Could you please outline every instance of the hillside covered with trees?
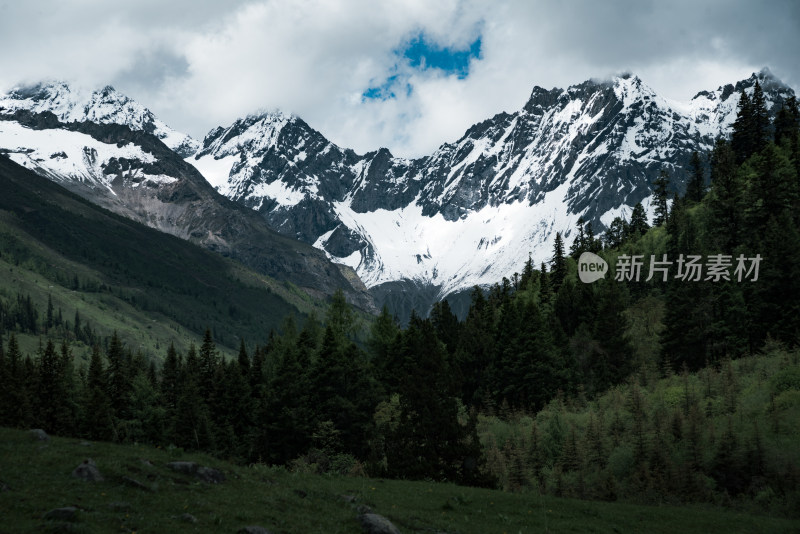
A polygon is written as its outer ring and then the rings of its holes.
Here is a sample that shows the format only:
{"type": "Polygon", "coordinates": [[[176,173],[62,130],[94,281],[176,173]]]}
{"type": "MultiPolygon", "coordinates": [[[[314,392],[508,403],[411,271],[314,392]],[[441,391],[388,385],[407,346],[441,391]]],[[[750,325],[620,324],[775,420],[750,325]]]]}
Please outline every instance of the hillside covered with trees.
{"type": "MultiPolygon", "coordinates": [[[[386,310],[369,324],[362,324],[339,292],[329,304],[325,316],[289,317],[259,344],[240,343],[238,358],[221,358],[209,329],[199,346],[165,347],[162,366],[126,347],[115,333],[105,340],[81,339],[95,346],[88,366],[75,365],[68,340],[45,335],[34,354],[22,354],[17,334],[49,320],[52,311],[39,309],[23,297],[3,300],[0,425],[22,427],[41,426],[49,432],[101,440],[140,442],[204,451],[241,462],[286,465],[298,470],[455,482],[594,499],[735,504],[792,516],[800,507],[800,424],[800,368],[797,345],[800,327],[800,114],[792,98],[770,124],[758,85],[751,98],[744,94],[731,140],[718,140],[706,166],[698,154],[684,192],[681,178],[664,172],[655,185],[657,217],[650,222],[638,205],[629,220],[616,219],[600,240],[589,225],[582,225],[569,250],[559,235],[550,265],[526,263],[521,272],[487,290],[475,288],[466,320],[460,322],[443,300],[426,319],[415,315],[403,329],[386,310]],[[587,250],[607,260],[609,275],[593,284],[579,282],[577,260],[587,250]],[[641,277],[625,269],[641,258],[641,277]],[[700,270],[688,272],[693,256],[700,270]]],[[[250,333],[226,332],[224,337],[249,339],[250,333]]]]}

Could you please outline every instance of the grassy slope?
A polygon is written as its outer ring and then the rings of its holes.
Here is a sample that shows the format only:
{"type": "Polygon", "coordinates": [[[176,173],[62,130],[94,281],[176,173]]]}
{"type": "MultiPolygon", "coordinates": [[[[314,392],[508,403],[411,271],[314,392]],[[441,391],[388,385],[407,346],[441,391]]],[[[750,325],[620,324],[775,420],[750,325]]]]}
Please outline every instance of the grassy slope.
{"type": "Polygon", "coordinates": [[[235,466],[207,456],[134,445],[125,446],[52,437],[48,443],[36,441],[25,431],[0,429],[0,479],[9,489],[0,493],[0,510],[4,510],[0,532],[36,532],[61,526],[41,518],[50,509],[71,505],[81,509],[73,528],[77,532],[235,532],[244,525],[258,524],[278,533],[350,533],[360,531],[354,506],[340,496],[354,495],[358,504],[365,504],[394,522],[404,532],[516,533],[545,532],[683,532],[776,533],[797,531],[797,522],[703,507],[655,507],[570,500],[463,487],[447,484],[294,474],[279,469],[235,466]],[[221,485],[209,485],[170,471],[164,464],[177,459],[187,459],[222,470],[229,479],[221,485]],[[71,471],[88,456],[95,460],[106,481],[96,483],[83,482],[70,476],[71,471]],[[121,477],[131,477],[149,486],[150,492],[127,485],[121,477]],[[182,513],[190,513],[198,519],[195,525],[180,520],[182,513]],[[142,459],[150,460],[152,467],[142,463],[142,459]]]}
{"type": "MultiPolygon", "coordinates": [[[[56,308],[61,308],[64,320],[72,321],[76,310],[103,337],[117,329],[128,346],[161,357],[172,340],[181,349],[201,338],[206,325],[227,336],[220,341],[231,350],[238,348],[238,336],[243,336],[250,344],[265,341],[270,328],[276,328],[287,314],[323,313],[323,304],[313,300],[290,284],[276,281],[177,238],[150,229],[101,209],[5,159],[0,157],[0,283],[0,297],[7,301],[18,293],[29,294],[43,316],[49,294],[56,308]],[[71,286],[76,275],[83,287],[76,292],[71,286]]],[[[23,350],[35,347],[39,339],[22,337],[23,350]]],[[[75,354],[83,355],[87,348],[78,346],[75,354]]]]}

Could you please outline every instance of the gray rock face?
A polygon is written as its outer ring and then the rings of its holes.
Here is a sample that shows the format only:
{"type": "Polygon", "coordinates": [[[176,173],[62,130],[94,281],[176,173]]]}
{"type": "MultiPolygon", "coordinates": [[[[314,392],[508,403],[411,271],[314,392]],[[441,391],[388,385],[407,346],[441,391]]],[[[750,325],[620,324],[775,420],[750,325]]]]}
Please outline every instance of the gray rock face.
{"type": "Polygon", "coordinates": [[[365,533],[368,534],[400,534],[400,531],[386,518],[380,515],[372,513],[360,515],[359,520],[365,533]]]}
{"type": "Polygon", "coordinates": [[[72,476],[90,482],[99,482],[104,480],[104,478],[93,460],[89,458],[75,468],[72,473],[72,476]]]}

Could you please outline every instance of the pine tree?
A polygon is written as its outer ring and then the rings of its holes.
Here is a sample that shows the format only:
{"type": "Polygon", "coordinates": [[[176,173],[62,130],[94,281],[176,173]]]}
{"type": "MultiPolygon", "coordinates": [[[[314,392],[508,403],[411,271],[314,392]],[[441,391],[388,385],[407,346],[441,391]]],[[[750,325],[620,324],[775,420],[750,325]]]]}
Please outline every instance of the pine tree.
{"type": "Polygon", "coordinates": [[[540,298],[540,302],[543,306],[547,306],[552,303],[553,295],[551,276],[547,270],[546,264],[542,261],[540,268],[540,293],[539,291],[540,298]]]}
{"type": "Polygon", "coordinates": [[[54,345],[51,339],[48,339],[45,347],[40,346],[38,351],[37,380],[37,390],[35,411],[37,422],[48,431],[55,433],[58,422],[56,411],[58,404],[66,400],[59,396],[60,390],[59,384],[60,378],[60,366],[54,345]]]}
{"type": "Polygon", "coordinates": [[[752,108],[750,100],[744,88],[742,88],[740,95],[737,112],[737,116],[732,128],[731,147],[737,163],[741,163],[747,159],[755,151],[753,135],[753,127],[752,108]]]}
{"type": "MultiPolygon", "coordinates": [[[[484,406],[490,400],[486,372],[492,360],[495,351],[494,316],[493,311],[484,297],[483,291],[478,287],[474,287],[471,296],[472,300],[455,356],[462,382],[462,398],[465,403],[475,406],[484,406]]],[[[402,375],[390,377],[389,385],[395,388],[399,387],[403,380],[402,375]]],[[[399,362],[392,362],[390,366],[396,371],[400,367],[399,362]]]]}
{"type": "Polygon", "coordinates": [[[631,214],[631,220],[629,226],[629,236],[637,238],[647,232],[649,226],[646,214],[641,202],[638,202],[634,207],[631,214]]]}
{"type": "Polygon", "coordinates": [[[552,260],[551,259],[552,269],[550,275],[552,286],[554,291],[557,292],[566,277],[566,263],[563,240],[560,232],[557,232],[554,243],[554,254],[552,260]]]}
{"type": "Polygon", "coordinates": [[[128,356],[116,331],[114,331],[111,338],[107,352],[107,357],[109,364],[107,371],[108,373],[108,393],[114,415],[118,419],[128,419],[128,399],[130,383],[129,365],[128,356]]]}
{"type": "Polygon", "coordinates": [[[395,375],[407,377],[399,385],[401,414],[397,429],[387,437],[387,450],[388,470],[391,475],[414,479],[429,478],[436,480],[461,480],[468,477],[469,466],[478,464],[480,456],[479,444],[469,438],[475,429],[460,424],[458,418],[458,406],[454,397],[455,391],[452,382],[448,377],[449,372],[446,351],[443,345],[436,337],[433,325],[412,313],[408,328],[398,340],[395,375]]]}
{"type": "Polygon", "coordinates": [[[342,289],[337,289],[332,298],[326,314],[326,324],[332,328],[334,334],[341,339],[348,338],[353,336],[357,327],[356,322],[356,318],[351,308],[347,303],[342,289]]]}
{"type": "Polygon", "coordinates": [[[730,144],[723,140],[718,140],[712,153],[711,160],[711,186],[708,197],[708,202],[710,214],[709,228],[712,238],[712,244],[715,249],[723,251],[734,251],[741,242],[743,191],[740,173],[735,161],[735,156],[730,144]]]}
{"type": "Polygon", "coordinates": [[[697,151],[693,151],[690,163],[691,170],[690,177],[687,184],[686,198],[693,202],[700,202],[704,196],[705,190],[705,182],[704,171],[700,157],[697,151]]]}
{"type": "Polygon", "coordinates": [[[606,247],[611,248],[619,248],[622,244],[624,240],[630,233],[627,222],[618,216],[613,219],[604,236],[606,247]]]}
{"type": "Polygon", "coordinates": [[[372,324],[370,331],[370,335],[367,341],[367,345],[371,359],[378,370],[382,370],[389,357],[389,350],[400,330],[395,319],[390,313],[387,306],[384,305],[379,315],[372,324]]]}
{"type": "Polygon", "coordinates": [[[588,250],[584,226],[585,220],[580,216],[577,222],[578,235],[576,236],[570,249],[570,256],[577,260],[583,251],[588,250]]]}
{"type": "Polygon", "coordinates": [[[460,336],[460,327],[458,319],[452,312],[449,304],[447,300],[443,300],[434,304],[430,313],[430,317],[436,330],[437,337],[444,343],[450,355],[453,355],[457,347],[458,340],[460,336]]]}
{"type": "Polygon", "coordinates": [[[28,389],[28,385],[33,377],[33,371],[27,370],[22,359],[15,333],[11,332],[9,336],[7,351],[7,375],[8,379],[7,388],[3,390],[5,394],[4,402],[7,409],[5,415],[4,425],[15,427],[29,427],[33,420],[33,408],[30,399],[31,395],[28,389]]]}
{"type": "Polygon", "coordinates": [[[173,343],[170,343],[162,368],[160,388],[161,390],[161,403],[165,409],[165,419],[166,429],[168,436],[172,437],[172,426],[178,416],[178,402],[181,395],[181,359],[176,350],[173,343]]]}
{"type": "Polygon", "coordinates": [[[297,335],[292,321],[285,324],[284,329],[285,335],[275,341],[275,368],[257,413],[258,427],[254,433],[251,448],[252,459],[278,464],[284,464],[304,454],[311,445],[312,435],[317,422],[311,402],[312,388],[311,384],[308,351],[298,350],[297,335]]]}
{"type": "Polygon", "coordinates": [[[99,346],[94,345],[92,352],[84,396],[84,403],[82,425],[82,432],[88,439],[109,441],[114,438],[115,430],[111,404],[107,394],[108,386],[106,379],[106,375],[99,346]]]}
{"type": "Polygon", "coordinates": [[[247,352],[244,340],[243,338],[240,342],[240,347],[237,360],[239,371],[245,379],[249,381],[250,369],[251,365],[250,358],[247,352]]]}
{"type": "Polygon", "coordinates": [[[219,363],[219,358],[210,328],[206,328],[203,341],[201,345],[198,357],[198,373],[200,390],[204,398],[211,398],[214,387],[214,383],[219,363]]]}
{"type": "Polygon", "coordinates": [[[661,226],[666,222],[668,214],[668,197],[669,175],[666,171],[662,169],[659,174],[659,177],[653,182],[655,202],[655,215],[653,223],[654,226],[661,226]]]}
{"type": "Polygon", "coordinates": [[[317,423],[331,421],[338,434],[343,450],[362,458],[367,454],[369,437],[374,409],[377,402],[373,385],[364,357],[355,344],[347,340],[340,340],[330,325],[326,329],[319,355],[310,373],[312,390],[311,401],[317,423]]]}
{"type": "Polygon", "coordinates": [[[594,322],[594,338],[599,342],[600,350],[596,362],[592,366],[596,379],[596,388],[599,392],[611,385],[618,383],[627,377],[631,369],[633,351],[627,337],[628,321],[624,313],[625,307],[625,296],[620,288],[620,284],[613,281],[604,281],[601,286],[598,305],[597,318],[594,322]]]}
{"type": "Polygon", "coordinates": [[[206,402],[206,398],[202,395],[200,385],[199,360],[195,347],[192,343],[187,353],[181,380],[180,395],[177,402],[177,415],[173,423],[172,437],[175,445],[187,449],[210,450],[213,445],[210,418],[206,402]]]}
{"type": "Polygon", "coordinates": [[[752,141],[753,145],[752,147],[753,153],[758,153],[765,147],[770,137],[769,133],[770,121],[765,98],[760,82],[756,81],[754,86],[753,95],[751,101],[752,141]]]}

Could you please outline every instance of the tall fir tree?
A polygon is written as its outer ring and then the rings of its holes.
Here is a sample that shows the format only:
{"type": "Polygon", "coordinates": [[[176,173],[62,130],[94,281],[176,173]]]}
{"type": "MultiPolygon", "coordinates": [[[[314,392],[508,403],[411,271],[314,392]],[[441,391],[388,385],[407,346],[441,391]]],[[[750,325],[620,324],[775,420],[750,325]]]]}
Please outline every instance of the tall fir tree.
{"type": "Polygon", "coordinates": [[[647,232],[650,227],[647,220],[647,216],[642,204],[639,201],[634,207],[631,213],[631,219],[628,227],[629,233],[627,237],[637,238],[647,232]]]}
{"type": "Polygon", "coordinates": [[[668,197],[669,175],[666,171],[662,169],[659,174],[658,178],[653,182],[653,189],[655,208],[653,226],[661,226],[666,222],[668,214],[668,197]]]}
{"type": "Polygon", "coordinates": [[[753,114],[750,99],[744,88],[741,89],[737,111],[737,115],[732,127],[731,148],[735,156],[736,163],[742,163],[751,155],[755,152],[755,143],[753,139],[753,114]]]}
{"type": "Polygon", "coordinates": [[[690,176],[687,185],[686,198],[693,202],[698,203],[702,200],[705,192],[705,179],[703,165],[698,152],[694,150],[690,162],[690,176]]]}
{"type": "Polygon", "coordinates": [[[567,271],[567,267],[564,249],[564,243],[560,232],[557,232],[555,238],[553,252],[553,257],[551,261],[552,267],[550,274],[550,280],[554,291],[557,292],[566,277],[567,271]]]}

